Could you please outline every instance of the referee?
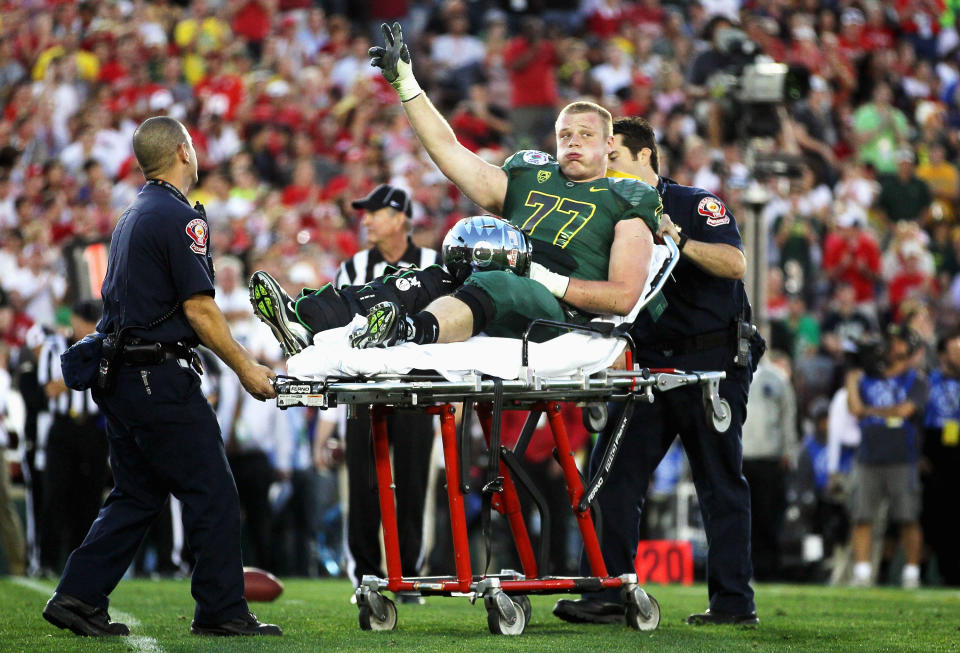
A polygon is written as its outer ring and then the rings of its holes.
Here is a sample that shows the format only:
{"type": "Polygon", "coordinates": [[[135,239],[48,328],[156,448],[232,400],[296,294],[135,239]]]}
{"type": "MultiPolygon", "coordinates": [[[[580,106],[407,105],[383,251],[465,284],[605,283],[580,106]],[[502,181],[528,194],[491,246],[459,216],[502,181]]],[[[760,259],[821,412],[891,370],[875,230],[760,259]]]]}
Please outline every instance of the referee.
{"type": "Polygon", "coordinates": [[[85,335],[94,331],[102,311],[102,302],[98,300],[85,300],[73,305],[71,319],[72,335],[68,338],[59,332],[46,337],[38,358],[38,381],[48,398],[52,423],[48,433],[45,451],[44,489],[41,512],[40,553],[42,570],[61,570],[67,554],[79,545],[96,517],[102,503],[107,471],[107,440],[99,409],[93,400],[90,390],[83,391],[71,390],[64,385],[59,356],[71,345],[85,335]]]}
{"type": "Polygon", "coordinates": [[[103,290],[104,310],[97,330],[107,336],[100,376],[93,396],[106,418],[114,487],[82,544],[70,556],[55,594],[43,610],[45,620],[80,635],[129,635],[127,625],[111,622],[107,610],[110,594],[126,572],[148,530],[172,493],[182,502],[185,530],[196,561],[190,588],[196,603],[191,633],[206,635],[281,635],[280,627],[259,622],[245,603],[240,541],[241,517],[237,489],[226,460],[216,416],[200,389],[201,365],[195,347],[202,342],[237,374],[246,391],[259,400],[275,396],[270,369],[259,364],[232,336],[224,316],[214,301],[214,275],[208,225],[201,206],[191,208],[184,194],[197,182],[197,155],[186,127],[170,117],[153,117],[143,122],[133,134],[133,151],[147,181],[135,200],[122,214],[113,233],[103,290]]]}
{"type": "MultiPolygon", "coordinates": [[[[370,247],[359,252],[340,266],[336,281],[337,287],[365,284],[389,272],[389,268],[424,268],[438,263],[438,252],[432,249],[416,247],[409,236],[412,212],[410,198],[403,189],[382,183],[365,198],[352,201],[352,207],[363,211],[362,221],[370,247]]],[[[434,433],[433,416],[416,413],[396,413],[387,417],[388,436],[392,444],[402,575],[417,576],[423,560],[423,528],[430,457],[434,433]]],[[[369,409],[358,406],[356,417],[347,420],[345,458],[348,476],[347,534],[348,538],[348,569],[358,586],[365,574],[383,577],[379,539],[380,514],[373,457],[369,409]]],[[[400,593],[399,601],[419,603],[423,600],[417,595],[400,593]]]]}

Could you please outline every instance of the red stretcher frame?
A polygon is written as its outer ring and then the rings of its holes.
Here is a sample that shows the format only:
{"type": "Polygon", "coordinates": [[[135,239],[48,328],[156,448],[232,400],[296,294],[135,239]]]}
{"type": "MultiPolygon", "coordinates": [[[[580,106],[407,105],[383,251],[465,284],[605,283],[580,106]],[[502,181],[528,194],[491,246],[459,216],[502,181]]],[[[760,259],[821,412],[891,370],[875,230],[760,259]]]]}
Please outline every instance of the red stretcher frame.
{"type": "MultiPolygon", "coordinates": [[[[448,580],[432,579],[428,581],[402,577],[396,511],[386,421],[386,417],[394,410],[384,406],[374,406],[371,412],[371,421],[387,570],[386,589],[394,592],[417,591],[427,594],[468,593],[474,581],[470,556],[463,494],[460,488],[460,463],[455,422],[455,410],[451,404],[424,407],[423,413],[439,415],[455,560],[456,576],[448,580]]],[[[539,579],[539,570],[513,478],[505,461],[500,459],[500,474],[503,478],[503,491],[492,499],[492,507],[505,517],[510,528],[520,560],[524,580],[501,580],[500,587],[506,593],[541,593],[563,591],[578,591],[581,585],[576,578],[559,578],[539,579]]],[[[534,403],[529,408],[545,412],[551,428],[571,507],[574,512],[591,570],[603,588],[616,588],[622,585],[620,577],[608,577],[590,510],[576,511],[585,489],[575,462],[558,401],[534,403]]],[[[490,442],[492,414],[492,403],[484,401],[476,407],[486,442],[490,442]]]]}
{"type": "Polygon", "coordinates": [[[701,386],[705,413],[719,433],[729,425],[730,407],[718,394],[724,371],[688,372],[672,369],[638,369],[628,356],[628,371],[608,371],[595,375],[561,379],[539,378],[532,373],[515,380],[493,380],[474,375],[456,383],[433,376],[384,377],[370,380],[336,379],[313,381],[281,376],[275,381],[278,407],[301,406],[331,407],[341,404],[370,406],[371,429],[388,578],[364,577],[356,591],[362,629],[391,630],[397,626],[396,605],[380,593],[384,590],[435,595],[468,594],[473,600],[482,596],[488,613],[488,625],[493,633],[513,635],[523,633],[531,606],[526,595],[593,591],[620,587],[625,600],[625,623],[638,630],[654,630],[659,623],[659,605],[637,585],[636,573],[609,577],[589,508],[617,452],[634,400],[654,402],[654,390],[661,392],[692,385],[701,386]],[[592,577],[541,577],[514,480],[506,458],[500,455],[499,470],[502,484],[490,503],[507,520],[521,564],[521,571],[473,576],[467,529],[454,403],[474,404],[489,449],[494,415],[494,401],[501,401],[503,410],[539,411],[546,414],[566,486],[569,503],[577,523],[592,577]],[[410,409],[439,416],[455,562],[454,576],[402,577],[395,497],[386,417],[397,409],[410,409]],[[559,406],[561,402],[602,402],[610,400],[628,402],[601,461],[599,478],[590,479],[586,488],[577,467],[559,406]]]}

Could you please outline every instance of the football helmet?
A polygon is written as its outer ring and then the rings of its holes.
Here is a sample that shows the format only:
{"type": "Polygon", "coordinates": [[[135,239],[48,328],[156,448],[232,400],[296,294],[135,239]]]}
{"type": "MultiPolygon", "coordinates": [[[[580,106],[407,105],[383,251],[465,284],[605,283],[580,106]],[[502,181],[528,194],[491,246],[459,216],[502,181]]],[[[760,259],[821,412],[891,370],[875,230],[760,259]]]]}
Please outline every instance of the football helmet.
{"type": "Polygon", "coordinates": [[[489,215],[462,218],[447,232],[442,245],[442,258],[444,266],[461,284],[472,272],[496,270],[510,270],[521,276],[526,276],[532,261],[532,242],[523,231],[506,221],[489,215]]]}

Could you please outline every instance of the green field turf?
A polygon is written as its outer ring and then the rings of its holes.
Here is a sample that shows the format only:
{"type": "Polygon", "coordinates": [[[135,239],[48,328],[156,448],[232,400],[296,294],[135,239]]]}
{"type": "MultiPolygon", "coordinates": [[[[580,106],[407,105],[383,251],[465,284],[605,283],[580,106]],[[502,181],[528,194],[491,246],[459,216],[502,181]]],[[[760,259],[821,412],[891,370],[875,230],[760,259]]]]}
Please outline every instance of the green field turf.
{"type": "Polygon", "coordinates": [[[391,632],[363,632],[357,625],[357,608],[349,603],[351,585],[341,580],[289,580],[282,596],[271,604],[252,604],[254,612],[263,620],[281,624],[286,634],[281,638],[200,638],[188,635],[193,605],[187,581],[123,581],[113,595],[111,612],[114,617],[132,618],[132,637],[97,640],[82,639],[47,624],[39,614],[55,583],[48,581],[16,581],[0,579],[0,653],[87,651],[145,652],[262,651],[271,653],[317,651],[488,651],[533,651],[557,653],[572,651],[682,651],[686,653],[729,651],[960,651],[960,590],[837,589],[812,586],[760,585],[756,593],[762,625],[756,629],[687,626],[681,621],[688,613],[705,608],[706,592],[702,585],[687,587],[647,587],[663,606],[663,617],[659,629],[652,634],[635,632],[622,625],[593,626],[565,624],[549,614],[557,596],[533,597],[533,617],[524,634],[514,637],[490,635],[481,601],[472,606],[466,598],[429,597],[423,606],[399,605],[399,629],[391,632]]]}

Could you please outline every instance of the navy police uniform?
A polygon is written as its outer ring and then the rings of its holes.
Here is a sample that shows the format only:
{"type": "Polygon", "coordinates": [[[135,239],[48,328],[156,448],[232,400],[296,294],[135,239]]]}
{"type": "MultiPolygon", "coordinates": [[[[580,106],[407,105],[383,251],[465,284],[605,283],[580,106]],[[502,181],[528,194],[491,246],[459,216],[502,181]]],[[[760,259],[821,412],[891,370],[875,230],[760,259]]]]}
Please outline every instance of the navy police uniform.
{"type": "Polygon", "coordinates": [[[102,291],[105,309],[97,330],[108,335],[125,328],[127,346],[120,349],[114,364],[112,388],[94,390],[94,397],[106,417],[111,464],[115,485],[83,543],[71,554],[57,591],[106,609],[108,597],[128,568],[152,522],[165,507],[170,492],[182,502],[184,526],[196,561],[191,590],[196,601],[195,622],[216,625],[247,614],[240,548],[241,515],[236,487],[226,460],[217,419],[201,391],[198,373],[190,363],[199,340],[181,308],[183,301],[199,293],[214,294],[214,275],[207,223],[201,207],[194,209],[174,186],[151,179],[120,218],[112,237],[107,272],[102,291]],[[135,357],[131,345],[162,342],[156,361],[135,357]]]}
{"type": "MultiPolygon", "coordinates": [[[[719,393],[732,407],[732,424],[724,434],[714,431],[704,410],[700,385],[658,394],[654,403],[637,402],[615,462],[598,496],[602,516],[601,537],[603,555],[610,575],[633,573],[639,534],[639,516],[652,474],[678,434],[687,454],[701,507],[708,544],[707,576],[711,612],[741,615],[756,611],[750,580],[752,573],[750,546],[750,498],[748,484],[741,471],[742,458],[741,435],[752,372],[762,351],[760,341],[755,342],[751,366],[738,366],[734,361],[737,321],[750,319],[750,308],[742,282],[714,277],[683,257],[674,270],[675,283],[667,283],[662,292],[668,303],[665,311],[655,322],[643,311],[631,331],[638,350],[638,364],[649,367],[670,367],[685,370],[725,370],[727,377],[720,384],[719,393]]],[[[662,177],[656,187],[663,200],[663,212],[693,240],[710,243],[724,243],[743,249],[734,216],[719,199],[702,189],[684,186],[662,177]]],[[[611,404],[608,425],[600,436],[591,461],[591,476],[595,474],[623,405],[611,404]]],[[[619,591],[585,596],[608,601],[620,601],[619,591]]],[[[590,574],[585,559],[581,571],[590,574]]]]}

